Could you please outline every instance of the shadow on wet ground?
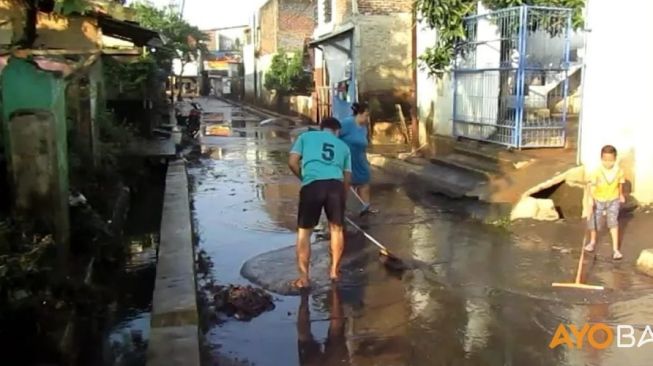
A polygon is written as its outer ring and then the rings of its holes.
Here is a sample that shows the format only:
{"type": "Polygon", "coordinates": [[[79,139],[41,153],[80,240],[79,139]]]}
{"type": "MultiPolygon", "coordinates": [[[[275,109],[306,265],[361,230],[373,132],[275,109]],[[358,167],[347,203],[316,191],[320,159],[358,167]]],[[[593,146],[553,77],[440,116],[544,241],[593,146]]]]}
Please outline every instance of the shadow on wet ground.
{"type": "MultiPolygon", "coordinates": [[[[226,321],[209,329],[206,336],[213,359],[206,364],[245,364],[268,365],[606,365],[648,365],[653,354],[653,346],[631,349],[618,348],[614,345],[605,350],[548,348],[559,323],[582,325],[588,322],[647,325],[653,318],[653,282],[635,272],[633,262],[646,240],[634,227],[645,227],[651,216],[636,217],[629,225],[635,234],[626,234],[626,259],[618,264],[609,260],[609,246],[603,244],[598,256],[587,259],[588,282],[607,286],[607,291],[595,292],[551,288],[551,282],[573,281],[583,230],[582,222],[537,223],[523,222],[505,228],[480,224],[458,208],[461,203],[424,193],[376,172],[372,199],[382,212],[363,221],[370,232],[399,256],[429,263],[446,261],[397,276],[387,272],[377,260],[377,251],[358,234],[347,237],[347,256],[357,256],[344,270],[351,274],[336,288],[326,288],[309,296],[276,296],[276,309],[248,322],[226,321]]],[[[213,258],[213,276],[221,283],[249,283],[240,274],[241,266],[252,257],[293,245],[298,183],[285,166],[289,144],[283,132],[269,133],[253,124],[245,126],[245,137],[203,138],[204,160],[189,170],[194,184],[193,200],[195,228],[199,237],[199,247],[213,258]]],[[[289,258],[269,267],[269,275],[295,271],[291,248],[289,258]]]]}

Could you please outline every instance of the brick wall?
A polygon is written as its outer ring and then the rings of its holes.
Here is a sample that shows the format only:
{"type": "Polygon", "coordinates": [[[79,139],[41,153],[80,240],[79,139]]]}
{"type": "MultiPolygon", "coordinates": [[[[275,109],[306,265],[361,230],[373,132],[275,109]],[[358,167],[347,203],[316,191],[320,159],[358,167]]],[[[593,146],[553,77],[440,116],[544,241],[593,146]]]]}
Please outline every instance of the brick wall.
{"type": "Polygon", "coordinates": [[[261,54],[274,54],[277,50],[277,32],[276,27],[277,21],[276,17],[278,2],[280,0],[270,0],[260,8],[260,50],[261,54]]]}
{"type": "Polygon", "coordinates": [[[412,37],[411,26],[412,18],[411,14],[397,14],[393,15],[374,15],[362,16],[358,18],[359,44],[355,61],[358,72],[360,99],[370,101],[377,99],[376,104],[382,109],[373,113],[378,117],[390,120],[396,115],[394,107],[396,103],[403,104],[408,111],[407,104],[410,100],[410,94],[412,86],[412,37]]]}
{"type": "Polygon", "coordinates": [[[317,0],[279,0],[278,25],[278,50],[292,51],[303,49],[304,45],[306,39],[311,37],[317,22],[314,17],[317,0]]]}
{"type": "Polygon", "coordinates": [[[341,24],[345,22],[350,19],[352,12],[352,0],[335,0],[334,20],[337,24],[341,24]]]}
{"type": "Polygon", "coordinates": [[[207,46],[208,50],[217,50],[217,46],[216,37],[215,38],[216,32],[213,30],[206,30],[208,31],[203,31],[203,32],[208,38],[207,46]]]}
{"type": "Polygon", "coordinates": [[[410,13],[412,10],[413,0],[358,0],[358,9],[360,14],[386,15],[396,13],[410,13]]]}

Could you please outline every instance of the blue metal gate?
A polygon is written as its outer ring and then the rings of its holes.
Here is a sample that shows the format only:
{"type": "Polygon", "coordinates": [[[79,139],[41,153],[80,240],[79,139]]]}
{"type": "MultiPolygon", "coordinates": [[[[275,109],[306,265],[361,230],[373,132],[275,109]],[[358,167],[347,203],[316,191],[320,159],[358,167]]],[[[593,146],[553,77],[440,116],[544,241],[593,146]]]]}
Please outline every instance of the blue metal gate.
{"type": "Polygon", "coordinates": [[[454,70],[454,98],[453,119],[455,136],[491,142],[517,148],[560,147],[565,146],[570,64],[571,13],[570,9],[530,6],[521,6],[486,13],[465,18],[465,39],[457,48],[454,70]]]}

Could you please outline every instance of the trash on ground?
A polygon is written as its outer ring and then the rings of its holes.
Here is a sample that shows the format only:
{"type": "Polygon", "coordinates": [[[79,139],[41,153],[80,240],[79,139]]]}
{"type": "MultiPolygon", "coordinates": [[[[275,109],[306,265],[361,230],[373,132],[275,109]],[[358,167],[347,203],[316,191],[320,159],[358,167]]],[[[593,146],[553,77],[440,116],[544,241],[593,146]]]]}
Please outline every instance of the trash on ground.
{"type": "Polygon", "coordinates": [[[198,254],[197,266],[199,275],[200,274],[207,279],[201,279],[199,282],[203,297],[212,311],[219,312],[242,321],[247,321],[275,308],[273,297],[263,289],[257,288],[251,286],[233,285],[218,285],[211,279],[210,272],[213,267],[213,263],[205,251],[200,250],[198,254]]]}
{"type": "Polygon", "coordinates": [[[205,135],[210,136],[221,136],[226,137],[231,136],[232,131],[230,127],[229,126],[221,125],[210,125],[206,127],[206,130],[205,135]]]}

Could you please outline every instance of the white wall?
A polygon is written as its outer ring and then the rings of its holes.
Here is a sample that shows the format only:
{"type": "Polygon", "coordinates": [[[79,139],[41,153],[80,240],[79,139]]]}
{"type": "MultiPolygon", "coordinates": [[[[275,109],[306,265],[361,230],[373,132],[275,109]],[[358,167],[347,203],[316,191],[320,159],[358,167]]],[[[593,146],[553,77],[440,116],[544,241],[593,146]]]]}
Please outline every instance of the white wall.
{"type": "MultiPolygon", "coordinates": [[[[192,61],[185,64],[182,76],[187,77],[197,77],[199,72],[199,65],[196,61],[192,61]]],[[[180,75],[182,65],[180,59],[173,59],[173,72],[176,76],[180,75]]]]}
{"type": "Polygon", "coordinates": [[[237,39],[241,47],[245,45],[245,32],[246,26],[233,28],[215,30],[214,37],[215,35],[216,46],[217,50],[234,50],[236,43],[237,39]],[[224,38],[223,39],[223,45],[220,44],[220,37],[224,38]]]}
{"type": "MultiPolygon", "coordinates": [[[[417,94],[418,110],[420,121],[420,142],[423,144],[430,134],[436,134],[446,136],[453,136],[453,86],[451,82],[451,76],[448,72],[441,77],[430,76],[427,70],[420,64],[417,71],[417,94]]],[[[418,57],[424,53],[426,49],[435,45],[437,38],[437,31],[431,28],[424,22],[419,22],[417,26],[416,53],[418,57]]]]}
{"type": "Polygon", "coordinates": [[[248,44],[243,49],[244,78],[245,95],[249,98],[254,96],[255,88],[255,73],[256,69],[255,48],[254,44],[248,44]]]}
{"type": "MultiPolygon", "coordinates": [[[[528,64],[537,64],[543,67],[549,67],[554,68],[561,67],[563,61],[565,42],[564,36],[552,37],[547,31],[541,30],[530,34],[527,36],[527,47],[526,51],[528,64]]],[[[570,35],[570,51],[572,64],[574,62],[573,54],[578,53],[581,57],[583,54],[584,40],[583,32],[572,32],[570,35]]]]}
{"type": "Polygon", "coordinates": [[[653,34],[653,23],[649,18],[653,11],[653,2],[637,0],[621,0],[617,6],[612,2],[601,0],[590,0],[588,4],[588,14],[587,25],[589,29],[586,53],[586,67],[583,105],[580,155],[581,161],[591,168],[598,163],[600,148],[605,144],[614,144],[620,152],[620,157],[628,178],[633,182],[634,196],[641,202],[653,203],[653,143],[651,139],[653,135],[653,121],[649,107],[653,101],[653,43],[643,40],[642,36],[653,34]]]}
{"type": "Polygon", "coordinates": [[[257,84],[258,82],[257,91],[257,99],[262,102],[266,103],[270,103],[270,92],[264,86],[265,74],[268,70],[271,64],[272,59],[274,55],[264,55],[260,57],[256,60],[256,69],[260,77],[257,78],[257,84]]]}
{"type": "MultiPolygon", "coordinates": [[[[420,122],[420,129],[419,134],[421,143],[426,142],[422,139],[428,137],[426,133],[430,133],[435,130],[434,121],[434,97],[436,94],[436,81],[434,77],[429,76],[428,71],[423,68],[423,65],[418,65],[417,74],[417,101],[418,115],[420,122]]],[[[426,51],[426,49],[434,45],[437,38],[437,32],[429,27],[425,22],[419,21],[417,25],[416,40],[416,53],[418,57],[426,51]]]]}
{"type": "MultiPolygon", "coordinates": [[[[417,96],[418,110],[420,122],[420,142],[425,143],[430,134],[436,134],[448,136],[453,136],[452,122],[453,116],[453,92],[450,75],[446,74],[441,78],[430,76],[428,70],[424,69],[423,65],[419,65],[417,72],[417,96]]],[[[417,26],[416,52],[418,57],[435,44],[437,37],[437,32],[429,27],[425,22],[419,22],[417,26]]]]}

